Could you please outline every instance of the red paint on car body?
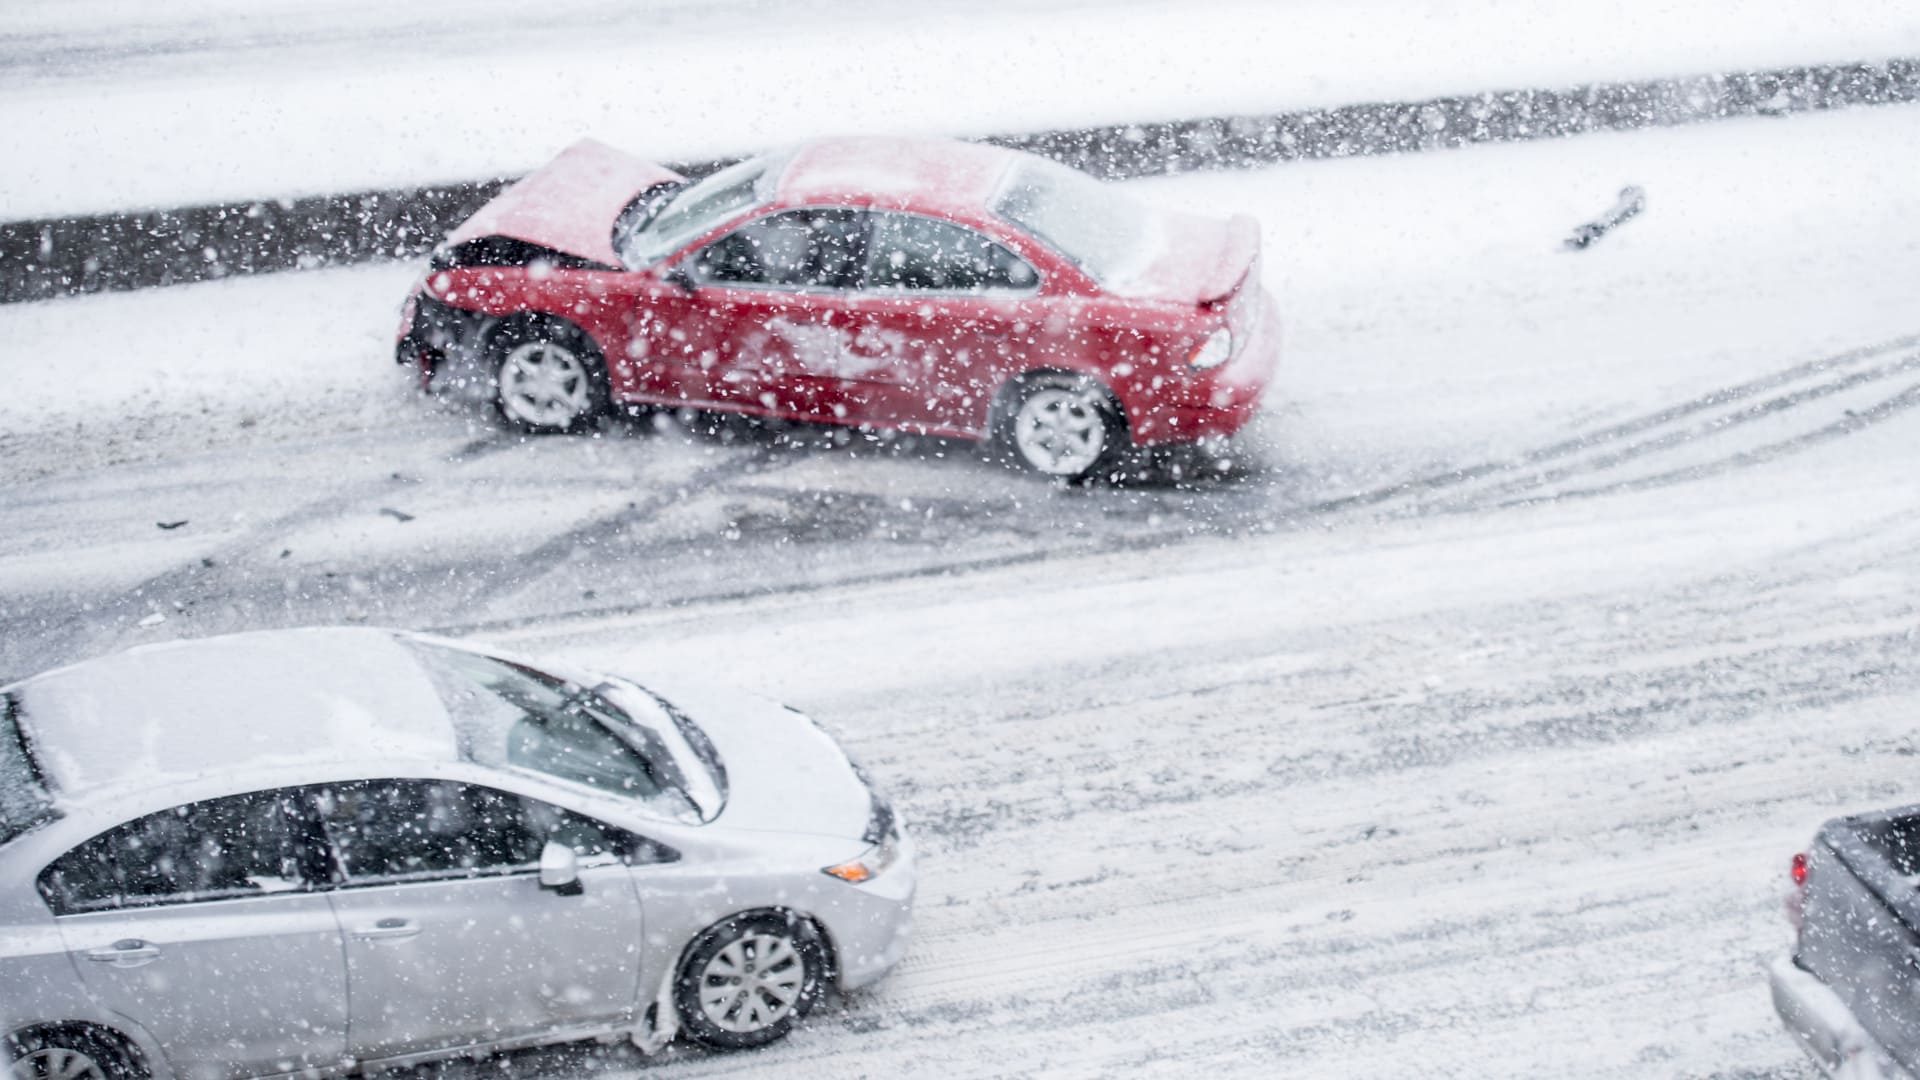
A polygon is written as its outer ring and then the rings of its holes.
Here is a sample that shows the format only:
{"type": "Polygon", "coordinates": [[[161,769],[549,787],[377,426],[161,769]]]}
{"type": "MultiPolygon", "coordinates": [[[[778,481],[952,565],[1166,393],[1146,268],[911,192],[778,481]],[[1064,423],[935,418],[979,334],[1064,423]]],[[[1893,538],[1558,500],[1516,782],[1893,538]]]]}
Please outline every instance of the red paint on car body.
{"type": "Polygon", "coordinates": [[[593,142],[580,143],[497,198],[449,236],[450,245],[497,234],[621,268],[610,270],[548,266],[467,266],[435,271],[422,285],[441,305],[493,317],[538,313],[572,322],[592,339],[605,359],[613,401],[719,410],[971,438],[987,436],[995,394],[1021,374],[1048,369],[1088,375],[1112,391],[1136,445],[1179,443],[1232,434],[1251,419],[1278,362],[1280,329],[1277,304],[1260,285],[1260,234],[1250,217],[1212,218],[1137,206],[1122,223],[1147,238],[1123,280],[1104,285],[1074,259],[995,211],[995,201],[1026,154],[991,146],[933,139],[852,138],[818,141],[769,159],[773,170],[749,208],[687,238],[656,259],[623,263],[614,235],[616,220],[642,191],[677,174],[593,142]],[[866,244],[879,245],[879,222],[932,220],[957,225],[1016,257],[1034,272],[1030,288],[960,290],[873,287],[871,260],[856,288],[775,288],[708,280],[689,288],[674,280],[734,234],[788,211],[860,211],[866,244]],[[1202,371],[1188,361],[1223,326],[1233,334],[1230,358],[1202,371]]]}

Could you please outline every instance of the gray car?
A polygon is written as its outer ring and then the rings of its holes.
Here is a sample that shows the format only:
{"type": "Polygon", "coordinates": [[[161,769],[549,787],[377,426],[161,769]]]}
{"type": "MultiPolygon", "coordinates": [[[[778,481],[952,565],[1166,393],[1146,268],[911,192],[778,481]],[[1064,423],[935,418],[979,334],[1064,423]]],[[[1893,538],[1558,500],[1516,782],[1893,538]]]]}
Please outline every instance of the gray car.
{"type": "Polygon", "coordinates": [[[265,632],[152,646],[50,672],[0,689],[0,1017],[16,1075],[41,1080],[333,1073],[485,1050],[625,1034],[650,1051],[683,1033],[708,1046],[743,1049],[781,1038],[830,985],[849,990],[876,980],[901,958],[909,937],[915,858],[890,809],[827,733],[797,711],[708,687],[654,685],[521,661],[433,639],[369,628],[265,632]]]}

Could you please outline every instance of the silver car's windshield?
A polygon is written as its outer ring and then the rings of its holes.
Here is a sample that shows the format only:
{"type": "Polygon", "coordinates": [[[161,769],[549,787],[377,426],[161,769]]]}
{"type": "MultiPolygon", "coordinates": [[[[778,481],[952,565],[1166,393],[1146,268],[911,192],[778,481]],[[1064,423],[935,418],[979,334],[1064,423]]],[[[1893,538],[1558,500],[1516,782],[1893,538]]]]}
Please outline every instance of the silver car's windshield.
{"type": "Polygon", "coordinates": [[[1131,283],[1151,260],[1155,245],[1150,211],[1119,190],[1075,169],[1049,161],[1023,159],[1011,168],[991,208],[998,216],[1016,224],[1082,268],[1107,291],[1126,296],[1131,283]]]}
{"type": "Polygon", "coordinates": [[[17,703],[9,696],[0,696],[0,843],[4,843],[51,819],[51,802],[28,752],[26,741],[17,723],[17,703]]]}
{"type": "Polygon", "coordinates": [[[712,820],[724,800],[724,776],[698,728],[629,684],[609,683],[589,687],[498,657],[410,640],[408,644],[427,670],[446,705],[463,755],[481,765],[521,768],[643,801],[655,812],[687,820],[712,820]]]}
{"type": "Polygon", "coordinates": [[[680,190],[650,215],[640,219],[627,233],[616,238],[616,250],[627,266],[637,268],[655,263],[715,227],[767,201],[772,177],[776,177],[784,160],[758,156],[730,165],[680,190]]]}

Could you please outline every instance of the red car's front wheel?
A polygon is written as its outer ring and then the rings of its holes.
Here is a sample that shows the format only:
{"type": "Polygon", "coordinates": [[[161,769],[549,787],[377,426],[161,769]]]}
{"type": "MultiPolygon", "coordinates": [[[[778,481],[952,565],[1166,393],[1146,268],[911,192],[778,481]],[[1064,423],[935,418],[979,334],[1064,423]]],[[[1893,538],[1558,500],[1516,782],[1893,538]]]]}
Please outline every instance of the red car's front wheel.
{"type": "Polygon", "coordinates": [[[496,407],[503,419],[529,433],[564,433],[584,426],[606,409],[608,398],[604,364],[586,336],[563,324],[545,321],[509,326],[496,335],[491,347],[495,362],[496,407]]]}

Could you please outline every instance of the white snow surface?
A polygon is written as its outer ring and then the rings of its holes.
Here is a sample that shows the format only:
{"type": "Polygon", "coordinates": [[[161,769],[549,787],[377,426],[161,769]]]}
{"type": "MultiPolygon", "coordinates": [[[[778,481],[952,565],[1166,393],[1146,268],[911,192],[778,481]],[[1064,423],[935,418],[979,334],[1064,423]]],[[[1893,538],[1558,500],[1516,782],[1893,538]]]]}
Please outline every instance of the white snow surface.
{"type": "Polygon", "coordinates": [[[503,0],[425,0],[409,3],[206,0],[16,0],[0,10],[0,123],[20,149],[0,175],[0,214],[11,219],[325,193],[525,173],[583,134],[665,161],[736,155],[807,136],[861,132],[977,134],[1307,108],[1509,89],[1876,59],[1920,53],[1920,9],[1902,0],[1860,0],[1816,7],[1792,0],[1626,0],[1617,4],[1544,5],[1521,0],[1198,0],[1192,3],[929,0],[904,19],[884,0],[817,3],[567,0],[531,5],[503,0]]]}

